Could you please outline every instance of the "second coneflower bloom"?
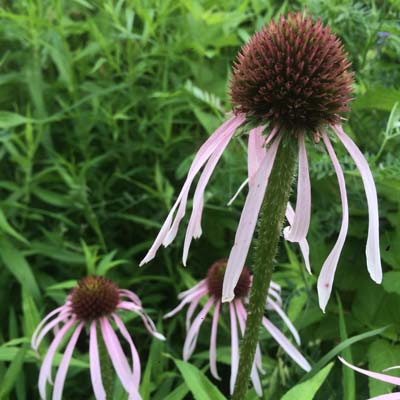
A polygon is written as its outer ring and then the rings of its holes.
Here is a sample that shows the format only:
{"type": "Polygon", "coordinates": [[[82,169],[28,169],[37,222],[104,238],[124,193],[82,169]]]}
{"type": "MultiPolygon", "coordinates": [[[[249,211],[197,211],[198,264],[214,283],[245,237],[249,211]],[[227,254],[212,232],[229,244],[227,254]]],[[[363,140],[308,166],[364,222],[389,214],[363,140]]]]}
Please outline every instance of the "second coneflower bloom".
{"type": "Polygon", "coordinates": [[[110,280],[102,277],[90,276],[79,281],[77,285],[71,292],[64,305],[52,311],[42,320],[32,336],[32,347],[36,352],[44,338],[51,330],[55,329],[55,336],[51,343],[41,366],[39,377],[39,391],[42,399],[46,399],[46,382],[52,383],[52,364],[57,350],[68,334],[72,332],[57,372],[55,379],[52,400],[61,400],[64,384],[73,352],[79,338],[83,330],[88,329],[89,337],[89,353],[90,373],[93,390],[96,400],[106,400],[106,393],[102,379],[99,351],[100,343],[104,343],[113,367],[125,390],[129,395],[129,400],[140,400],[139,389],[141,370],[139,355],[130,334],[116,311],[127,311],[136,313],[141,317],[147,330],[155,337],[161,340],[166,339],[157,331],[153,322],[145,313],[140,300],[136,294],[128,290],[120,289],[110,280]],[[112,324],[116,325],[120,333],[129,346],[132,360],[132,368],[129,364],[112,324]]]}
{"type": "Polygon", "coordinates": [[[379,243],[379,226],[376,188],[367,162],[354,142],[343,130],[341,124],[342,114],[347,111],[352,89],[353,75],[349,70],[350,63],[339,39],[319,20],[314,23],[311,18],[298,13],[279,18],[277,24],[273,21],[253,36],[240,52],[234,65],[231,81],[231,100],[233,104],[233,116],[216,130],[197,152],[181,191],[154,243],[141,264],[152,260],[161,245],[168,246],[174,239],[185,212],[190,189],[195,177],[203,167],[193,198],[193,209],[186,232],[183,253],[183,261],[185,265],[191,240],[202,234],[201,223],[204,201],[204,191],[213,171],[223,152],[239,127],[246,127],[249,131],[248,154],[248,179],[249,189],[229,258],[223,288],[222,301],[233,301],[234,291],[247,256],[262,203],[279,146],[285,142],[298,147],[298,178],[296,206],[294,212],[287,210],[293,220],[285,231],[285,238],[290,241],[299,242],[304,250],[311,217],[311,193],[306,141],[323,144],[332,162],[338,181],[343,212],[338,240],[323,264],[318,281],[319,306],[324,310],[331,294],[335,272],[347,233],[349,216],[345,180],[343,172],[331,142],[330,135],[336,137],[345,147],[359,171],[365,188],[369,215],[368,237],[366,247],[366,263],[371,278],[379,284],[382,279],[379,243]]]}
{"type": "MultiPolygon", "coordinates": [[[[165,315],[165,319],[171,317],[183,309],[184,305],[189,305],[186,316],[186,326],[187,332],[183,349],[183,358],[186,362],[191,356],[195,349],[200,328],[209,313],[212,314],[209,357],[210,363],[210,372],[216,379],[220,379],[217,370],[217,335],[219,319],[222,315],[222,287],[227,261],[223,259],[216,262],[209,268],[206,279],[201,280],[196,286],[178,295],[182,302],[175,309],[165,315]],[[194,313],[200,302],[204,298],[208,299],[196,317],[192,320],[194,313]]],[[[230,328],[231,340],[231,367],[230,390],[232,394],[237,375],[239,360],[239,336],[244,334],[247,317],[247,312],[245,306],[247,304],[252,278],[246,266],[242,271],[234,291],[235,297],[229,304],[230,328]]],[[[296,363],[305,371],[309,371],[311,366],[298,350],[272,322],[265,316],[262,320],[263,326],[275,340],[296,363]]],[[[281,307],[280,286],[272,281],[266,303],[267,314],[271,312],[277,313],[289,329],[298,345],[300,344],[299,334],[281,307]]],[[[262,388],[259,376],[259,372],[263,373],[260,348],[258,344],[251,374],[252,383],[258,395],[262,395],[262,388]]]]}

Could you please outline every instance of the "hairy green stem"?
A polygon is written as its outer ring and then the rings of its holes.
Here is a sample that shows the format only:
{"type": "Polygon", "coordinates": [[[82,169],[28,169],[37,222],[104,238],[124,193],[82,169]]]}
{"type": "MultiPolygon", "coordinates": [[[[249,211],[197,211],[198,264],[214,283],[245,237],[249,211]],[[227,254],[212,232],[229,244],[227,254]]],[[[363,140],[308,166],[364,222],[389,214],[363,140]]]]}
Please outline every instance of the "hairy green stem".
{"type": "Polygon", "coordinates": [[[278,150],[272,171],[269,180],[268,186],[259,215],[257,239],[255,243],[255,254],[252,286],[248,308],[248,314],[245,333],[240,348],[240,356],[238,373],[232,400],[243,400],[247,392],[248,385],[259,335],[262,318],[264,314],[266,299],[272,275],[274,258],[276,254],[293,177],[297,158],[297,147],[295,141],[283,138],[278,150]]]}
{"type": "Polygon", "coordinates": [[[108,352],[103,339],[102,334],[98,335],[99,356],[101,369],[101,373],[104,389],[106,393],[106,399],[113,400],[113,396],[114,382],[115,376],[114,372],[108,352]]]}

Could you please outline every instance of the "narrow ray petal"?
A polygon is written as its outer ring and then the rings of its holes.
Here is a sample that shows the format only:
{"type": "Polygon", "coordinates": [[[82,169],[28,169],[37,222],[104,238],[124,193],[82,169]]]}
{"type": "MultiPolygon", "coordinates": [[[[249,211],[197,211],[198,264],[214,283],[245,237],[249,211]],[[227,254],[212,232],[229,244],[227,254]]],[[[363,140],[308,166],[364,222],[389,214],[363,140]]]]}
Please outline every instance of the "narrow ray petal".
{"type": "Polygon", "coordinates": [[[78,339],[84,325],[84,322],[80,322],[73,333],[62,358],[56,377],[54,385],[53,396],[53,400],[62,400],[62,394],[65,381],[67,373],[72,356],[74,350],[78,339]]]}
{"type": "Polygon", "coordinates": [[[375,379],[392,384],[399,386],[400,384],[400,378],[392,376],[385,374],[374,372],[357,367],[349,363],[341,357],[338,357],[341,362],[347,366],[358,372],[368,376],[375,379]]]}
{"type": "Polygon", "coordinates": [[[60,330],[53,340],[47,352],[42,364],[39,375],[39,390],[41,398],[45,400],[46,394],[46,381],[52,382],[51,375],[51,370],[53,359],[58,347],[68,331],[73,325],[77,321],[74,319],[69,320],[71,321],[66,322],[64,326],[60,330]]]}
{"type": "Polygon", "coordinates": [[[307,235],[310,223],[311,211],[311,190],[307,154],[305,144],[304,134],[299,136],[299,151],[298,174],[297,194],[296,209],[293,222],[289,231],[286,237],[287,240],[293,242],[299,242],[305,239],[307,235]]]}
{"type": "Polygon", "coordinates": [[[368,400],[400,400],[400,392],[396,392],[394,393],[381,395],[376,397],[371,398],[368,400]]]}
{"type": "Polygon", "coordinates": [[[202,309],[194,320],[187,333],[183,349],[183,358],[186,362],[190,358],[195,348],[197,341],[198,334],[202,324],[204,321],[210,309],[215,301],[214,297],[210,297],[202,309]]]}
{"type": "Polygon", "coordinates": [[[178,305],[178,306],[166,314],[164,316],[165,319],[171,317],[177,313],[184,308],[185,305],[200,297],[204,296],[207,292],[207,289],[202,287],[197,292],[193,292],[183,299],[178,305]]]}
{"type": "Polygon", "coordinates": [[[187,199],[191,185],[195,177],[200,170],[214,151],[216,146],[226,135],[231,135],[244,121],[244,116],[235,116],[220,126],[200,148],[195,157],[189,170],[186,180],[178,197],[174,205],[170,211],[165,222],[151,247],[143,260],[141,261],[140,266],[150,261],[154,258],[157,251],[161,245],[167,246],[174,238],[178,229],[179,224],[185,213],[187,199]],[[176,210],[177,210],[174,221],[173,217],[176,210]]]}
{"type": "Polygon", "coordinates": [[[178,295],[178,299],[182,299],[188,295],[196,291],[202,287],[206,286],[206,280],[204,279],[200,281],[196,284],[196,285],[189,289],[179,293],[178,295]]]}
{"type": "Polygon", "coordinates": [[[382,272],[379,241],[379,219],[377,194],[375,185],[371,171],[367,162],[363,155],[356,145],[349,136],[346,135],[341,126],[336,125],[332,127],[354,161],[360,173],[364,186],[368,205],[369,223],[366,250],[367,267],[371,277],[376,283],[381,283],[382,279],[382,272]]]}
{"type": "Polygon", "coordinates": [[[283,334],[277,327],[270,322],[267,318],[263,317],[262,323],[267,330],[271,335],[285,351],[299,366],[307,372],[311,370],[311,366],[308,362],[302,355],[294,346],[283,334]]]}
{"type": "Polygon", "coordinates": [[[275,302],[268,298],[267,303],[271,306],[274,311],[278,313],[278,314],[284,322],[292,334],[297,344],[300,345],[301,343],[300,337],[297,330],[292,323],[286,314],[282,309],[282,308],[275,303],[275,302]]]}
{"type": "Polygon", "coordinates": [[[187,331],[190,329],[191,321],[193,315],[200,301],[204,296],[204,294],[200,294],[192,300],[189,306],[187,311],[185,320],[186,330],[187,331]]]}
{"type": "Polygon", "coordinates": [[[258,170],[264,157],[266,152],[265,143],[265,139],[262,134],[265,127],[261,126],[253,129],[249,131],[248,146],[248,179],[252,182],[254,176],[258,170]]]}
{"type": "Polygon", "coordinates": [[[184,243],[183,256],[182,260],[184,265],[186,265],[190,245],[193,238],[197,238],[201,236],[201,221],[204,203],[204,195],[205,189],[214,170],[223,152],[234,134],[234,130],[233,129],[231,135],[227,135],[216,147],[213,154],[210,157],[199,179],[193,199],[192,211],[186,232],[184,243]]]}
{"type": "Polygon", "coordinates": [[[231,206],[243,189],[245,188],[249,181],[249,178],[246,178],[242,183],[234,195],[229,201],[227,204],[227,206],[231,206]]]}
{"type": "Polygon", "coordinates": [[[344,176],[341,167],[327,134],[323,131],[322,137],[334,167],[337,177],[341,196],[342,208],[343,209],[342,222],[337,242],[325,261],[322,267],[318,280],[318,291],[320,308],[325,312],[325,309],[331,293],[335,273],[339,259],[345,240],[347,234],[349,217],[348,212],[348,207],[346,189],[344,176]]]}
{"type": "Polygon", "coordinates": [[[229,306],[230,315],[231,333],[231,365],[230,388],[230,394],[234,393],[233,392],[238,370],[239,358],[239,352],[238,335],[237,328],[236,315],[233,303],[230,303],[229,306]]]}
{"type": "Polygon", "coordinates": [[[217,357],[216,351],[218,323],[220,312],[221,301],[216,301],[215,308],[213,316],[211,333],[210,342],[210,370],[213,377],[219,380],[221,379],[218,373],[217,369],[217,365],[216,361],[217,357]]]}
{"type": "Polygon", "coordinates": [[[224,278],[223,287],[222,302],[230,302],[234,297],[234,289],[237,283],[246,260],[247,255],[256,224],[258,216],[267,186],[269,177],[274,163],[281,137],[280,136],[275,139],[270,148],[267,152],[263,160],[259,169],[254,177],[254,182],[250,187],[242,213],[237,231],[235,237],[235,241],[230,253],[224,278]]]}
{"type": "Polygon", "coordinates": [[[140,359],[137,350],[127,329],[125,325],[118,315],[114,313],[112,316],[114,320],[122,335],[128,343],[130,347],[132,359],[132,370],[134,383],[138,389],[139,385],[141,376],[141,370],[140,359]]]}
{"type": "Polygon", "coordinates": [[[89,348],[90,366],[90,373],[92,385],[96,400],[106,400],[106,393],[103,384],[102,380],[98,346],[96,322],[92,321],[90,328],[89,348]]]}

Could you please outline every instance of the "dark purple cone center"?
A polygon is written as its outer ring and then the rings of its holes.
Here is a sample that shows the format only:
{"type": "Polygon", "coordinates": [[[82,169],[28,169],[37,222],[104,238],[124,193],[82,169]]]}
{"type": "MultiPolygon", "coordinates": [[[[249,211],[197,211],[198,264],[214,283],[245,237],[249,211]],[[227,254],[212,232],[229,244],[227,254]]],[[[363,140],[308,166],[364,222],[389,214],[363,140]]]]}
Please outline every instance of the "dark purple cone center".
{"type": "MultiPolygon", "coordinates": [[[[219,299],[222,297],[222,293],[223,281],[227,263],[227,259],[222,259],[215,262],[208,270],[206,280],[209,292],[209,294],[214,296],[219,299]]],[[[234,291],[236,297],[240,298],[248,295],[250,290],[251,280],[251,276],[249,270],[245,267],[244,267],[238,282],[234,291]]]]}
{"type": "Polygon", "coordinates": [[[110,314],[115,311],[120,300],[119,290],[117,285],[107,278],[95,276],[88,276],[78,281],[77,285],[71,292],[71,307],[73,312],[80,320],[87,321],[91,321],[110,314]]]}
{"type": "Polygon", "coordinates": [[[353,75],[349,70],[350,63],[339,39],[331,32],[329,27],[324,27],[320,21],[313,23],[311,17],[304,17],[301,12],[280,18],[278,23],[272,22],[260,32],[256,33],[241,50],[234,65],[231,80],[231,100],[236,114],[244,113],[247,119],[257,124],[268,124],[274,127],[279,127],[294,133],[305,131],[313,133],[325,125],[339,123],[341,113],[348,111],[348,104],[351,98],[353,75]]]}

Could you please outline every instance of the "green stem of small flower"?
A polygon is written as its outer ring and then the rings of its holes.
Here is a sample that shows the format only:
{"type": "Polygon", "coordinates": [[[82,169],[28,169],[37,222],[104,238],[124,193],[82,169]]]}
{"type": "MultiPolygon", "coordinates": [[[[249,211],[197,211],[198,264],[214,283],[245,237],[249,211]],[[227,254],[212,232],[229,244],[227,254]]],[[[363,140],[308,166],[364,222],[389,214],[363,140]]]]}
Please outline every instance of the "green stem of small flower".
{"type": "Polygon", "coordinates": [[[113,393],[115,376],[114,372],[108,352],[103,339],[102,334],[98,335],[99,356],[101,369],[101,373],[103,384],[106,394],[106,399],[113,400],[113,393]]]}
{"type": "Polygon", "coordinates": [[[279,147],[269,181],[267,190],[263,200],[258,223],[258,234],[255,243],[255,254],[252,286],[249,303],[245,334],[240,347],[240,358],[238,372],[232,400],[243,400],[246,395],[251,371],[265,308],[266,299],[272,276],[274,258],[275,258],[284,220],[285,212],[289,196],[297,158],[297,150],[296,141],[284,137],[279,147]]]}

